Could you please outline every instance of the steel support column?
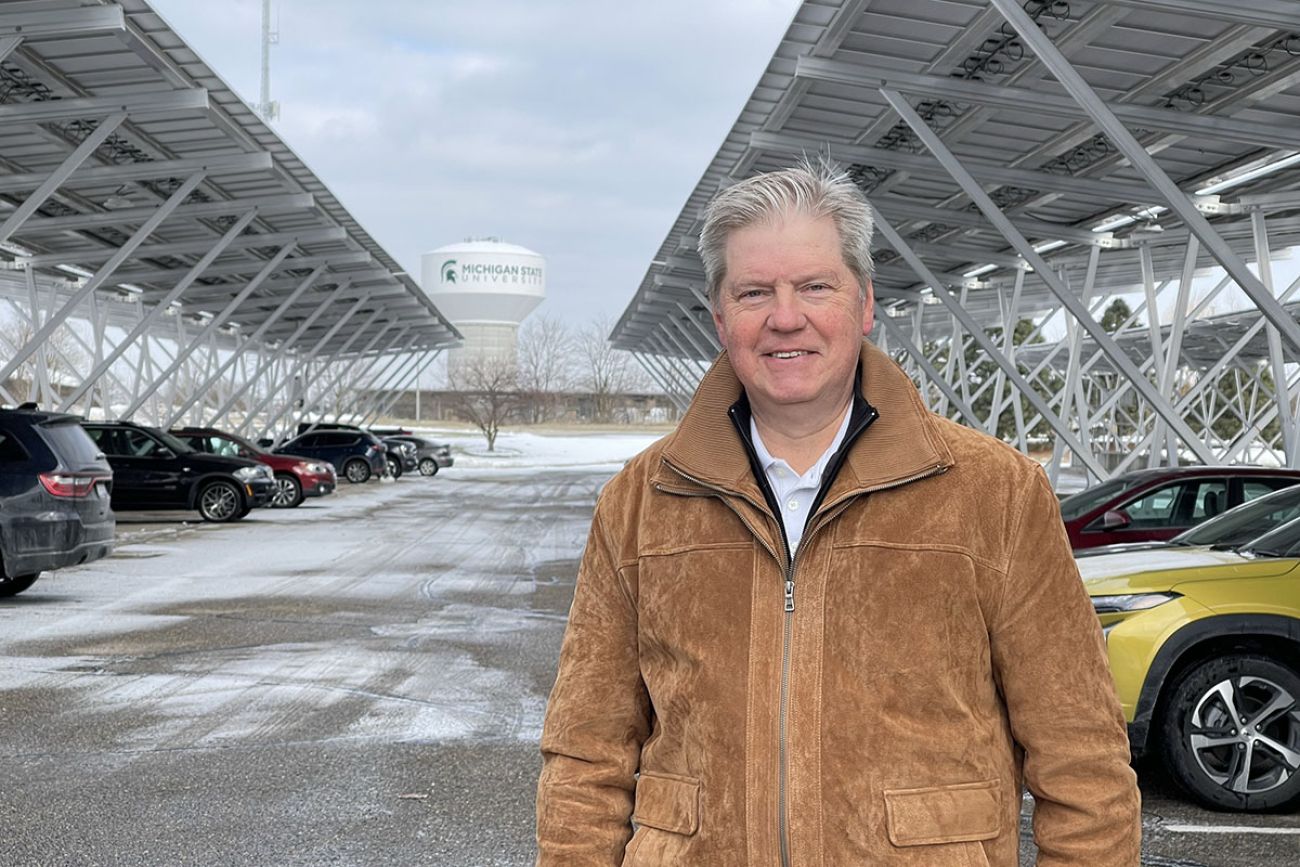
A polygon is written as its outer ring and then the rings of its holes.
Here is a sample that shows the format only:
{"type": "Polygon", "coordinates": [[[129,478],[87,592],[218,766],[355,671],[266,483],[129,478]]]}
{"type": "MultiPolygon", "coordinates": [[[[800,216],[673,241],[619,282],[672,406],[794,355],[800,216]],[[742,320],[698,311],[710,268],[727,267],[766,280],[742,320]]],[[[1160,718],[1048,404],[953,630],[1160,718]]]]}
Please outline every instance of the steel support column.
{"type": "Polygon", "coordinates": [[[189,195],[205,177],[205,172],[200,171],[189,176],[155,212],[152,217],[145,221],[111,259],[80,287],[62,307],[51,315],[0,371],[0,382],[4,381],[43,343],[48,340],[56,328],[63,323],[82,301],[107,281],[117,269],[158,227],[189,195]]]}
{"type": "Polygon", "coordinates": [[[1161,197],[1214,258],[1254,302],[1262,314],[1274,325],[1296,353],[1300,356],[1300,326],[1285,310],[1263,283],[1249,271],[1244,261],[1237,255],[1117,117],[1110,107],[1102,100],[1019,4],[1018,0],[990,0],[1063,87],[1126,158],[1137,172],[1160,193],[1161,197]]]}
{"type": "MultiPolygon", "coordinates": [[[[1164,417],[1171,427],[1204,463],[1212,463],[1211,452],[1120,348],[1088,313],[1087,308],[1057,279],[1050,266],[1034,249],[1032,245],[1015,227],[905,99],[893,91],[881,90],[882,95],[907,123],[989,221],[1035,270],[1041,279],[1111,359],[1113,365],[1127,377],[1151,407],[1164,417]]],[[[1089,470],[1099,469],[1094,459],[1088,456],[1089,470]]],[[[1060,419],[1051,425],[1061,433],[1060,419]]],[[[1045,405],[1038,410],[1048,419],[1045,405]]],[[[990,0],[1001,5],[1003,0],[990,0]]],[[[1098,478],[1105,478],[1105,473],[1099,473],[1098,478]]]]}

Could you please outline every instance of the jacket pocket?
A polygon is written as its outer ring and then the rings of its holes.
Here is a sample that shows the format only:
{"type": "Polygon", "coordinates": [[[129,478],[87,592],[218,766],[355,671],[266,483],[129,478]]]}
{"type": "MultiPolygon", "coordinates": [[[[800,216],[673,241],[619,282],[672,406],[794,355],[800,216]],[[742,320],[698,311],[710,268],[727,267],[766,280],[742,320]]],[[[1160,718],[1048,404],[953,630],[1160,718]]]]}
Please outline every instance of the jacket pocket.
{"type": "Polygon", "coordinates": [[[923,788],[888,790],[884,792],[890,841],[896,846],[903,847],[989,840],[1000,835],[1002,810],[1000,782],[993,780],[980,782],[923,788]]]}
{"type": "Polygon", "coordinates": [[[699,799],[700,781],[694,778],[658,772],[642,772],[637,781],[633,819],[637,825],[685,835],[692,835],[699,829],[699,799]]]}

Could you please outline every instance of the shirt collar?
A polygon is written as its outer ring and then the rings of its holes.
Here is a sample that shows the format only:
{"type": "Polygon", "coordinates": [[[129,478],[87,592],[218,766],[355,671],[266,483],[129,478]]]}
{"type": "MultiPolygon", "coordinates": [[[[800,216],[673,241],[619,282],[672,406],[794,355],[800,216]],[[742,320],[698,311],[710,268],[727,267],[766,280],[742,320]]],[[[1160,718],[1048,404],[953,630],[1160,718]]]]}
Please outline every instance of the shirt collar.
{"type": "MultiPolygon", "coordinates": [[[[852,404],[846,410],[835,437],[828,447],[814,464],[802,477],[814,483],[819,482],[829,460],[837,451],[845,438],[851,417],[852,404]]],[[[750,420],[750,433],[756,455],[764,473],[770,475],[773,468],[778,464],[788,465],[784,460],[774,457],[768,450],[759,433],[752,414],[750,420]]]]}

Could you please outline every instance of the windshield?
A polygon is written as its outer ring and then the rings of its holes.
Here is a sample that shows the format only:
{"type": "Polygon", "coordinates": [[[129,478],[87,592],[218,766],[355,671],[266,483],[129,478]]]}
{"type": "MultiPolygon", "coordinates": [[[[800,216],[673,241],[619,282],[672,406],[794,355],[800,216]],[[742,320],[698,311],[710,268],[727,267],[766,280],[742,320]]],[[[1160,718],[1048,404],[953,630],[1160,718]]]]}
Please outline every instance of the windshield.
{"type": "Polygon", "coordinates": [[[1060,505],[1062,518],[1067,521],[1082,517],[1120,494],[1138,485],[1141,479],[1133,477],[1122,477],[1112,479],[1094,487],[1075,494],[1063,500],[1060,505]]]}
{"type": "Polygon", "coordinates": [[[252,454],[265,454],[266,450],[260,447],[248,440],[235,434],[221,434],[227,439],[235,443],[252,454]]]}
{"type": "Polygon", "coordinates": [[[176,454],[187,454],[197,451],[195,449],[183,441],[165,431],[155,429],[151,432],[176,454]]]}
{"type": "Polygon", "coordinates": [[[1300,517],[1300,486],[1281,490],[1228,511],[1184,532],[1172,540],[1172,544],[1184,546],[1208,545],[1226,547],[1238,547],[1300,517]]]}
{"type": "Polygon", "coordinates": [[[1253,540],[1242,547],[1241,551],[1252,553],[1257,556],[1270,556],[1274,557],[1295,556],[1300,552],[1300,517],[1280,527],[1253,540]]]}

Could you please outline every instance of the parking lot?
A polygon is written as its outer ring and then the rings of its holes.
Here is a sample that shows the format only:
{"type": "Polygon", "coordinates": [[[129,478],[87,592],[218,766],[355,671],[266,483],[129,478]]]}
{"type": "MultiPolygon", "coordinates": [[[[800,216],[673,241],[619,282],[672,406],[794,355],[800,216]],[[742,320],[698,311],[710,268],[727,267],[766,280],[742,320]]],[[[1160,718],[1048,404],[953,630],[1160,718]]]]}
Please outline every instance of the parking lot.
{"type": "MultiPolygon", "coordinates": [[[[459,466],[436,476],[353,486],[293,510],[259,510],[239,524],[198,524],[191,515],[121,514],[118,551],[109,559],[42,578],[29,592],[0,603],[0,814],[0,865],[337,864],[523,865],[531,863],[533,785],[539,763],[536,744],[580,553],[597,491],[613,465],[543,469],[502,461],[499,467],[459,466]]],[[[1282,866],[1300,860],[1300,815],[1239,817],[1202,811],[1181,801],[1153,770],[1143,769],[1147,865],[1282,866]]]]}

